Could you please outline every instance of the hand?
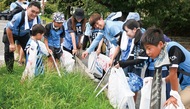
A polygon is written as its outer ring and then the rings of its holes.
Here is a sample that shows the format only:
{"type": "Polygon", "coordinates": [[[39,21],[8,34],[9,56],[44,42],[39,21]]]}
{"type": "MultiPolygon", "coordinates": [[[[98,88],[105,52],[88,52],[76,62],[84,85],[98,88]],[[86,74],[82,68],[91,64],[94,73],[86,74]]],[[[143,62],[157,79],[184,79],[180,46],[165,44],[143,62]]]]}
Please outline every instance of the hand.
{"type": "Polygon", "coordinates": [[[51,54],[52,56],[53,53],[51,49],[48,49],[49,54],[51,54]]]}
{"type": "Polygon", "coordinates": [[[77,49],[73,49],[72,52],[73,55],[76,55],[78,50],[77,49]]]}
{"type": "Polygon", "coordinates": [[[113,60],[111,58],[108,64],[108,65],[110,68],[113,64],[113,60]]]}
{"type": "Polygon", "coordinates": [[[166,106],[172,104],[173,104],[176,109],[178,105],[177,103],[177,99],[175,97],[171,96],[164,104],[164,106],[166,106]]]}
{"type": "Polygon", "coordinates": [[[86,51],[82,53],[82,57],[83,59],[87,57],[88,56],[88,52],[86,51]]]}
{"type": "Polygon", "coordinates": [[[120,66],[118,62],[115,66],[117,68],[121,67],[120,66]]]}
{"type": "Polygon", "coordinates": [[[15,44],[10,44],[9,47],[10,52],[14,52],[16,49],[16,48],[15,44]]]}

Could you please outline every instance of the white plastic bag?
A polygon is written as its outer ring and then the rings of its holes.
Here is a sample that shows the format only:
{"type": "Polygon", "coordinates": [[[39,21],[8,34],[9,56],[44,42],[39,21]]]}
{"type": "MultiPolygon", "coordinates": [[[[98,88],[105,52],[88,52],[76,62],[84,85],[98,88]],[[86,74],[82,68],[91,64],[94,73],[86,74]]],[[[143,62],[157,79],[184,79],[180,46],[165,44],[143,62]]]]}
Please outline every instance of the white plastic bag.
{"type": "MultiPolygon", "coordinates": [[[[150,98],[151,94],[152,80],[154,78],[150,77],[147,77],[143,79],[143,88],[141,90],[141,96],[140,105],[139,109],[150,109],[150,98]]],[[[165,78],[163,78],[162,81],[162,90],[161,94],[162,92],[161,97],[161,107],[160,105],[161,109],[162,109],[164,104],[166,100],[166,85],[165,78]]]]}
{"type": "Polygon", "coordinates": [[[70,53],[64,50],[62,50],[63,53],[61,57],[60,58],[61,65],[67,69],[65,70],[69,72],[73,71],[74,66],[75,62],[74,58],[73,60],[73,55],[70,53]]]}
{"type": "Polygon", "coordinates": [[[109,76],[108,89],[108,97],[110,101],[110,103],[114,108],[121,109],[127,109],[127,108],[131,109],[135,109],[135,105],[133,97],[135,94],[131,91],[127,81],[127,79],[122,69],[123,68],[116,69],[118,68],[112,68],[111,71],[110,78],[109,76]]]}
{"type": "Polygon", "coordinates": [[[93,75],[93,71],[95,67],[95,63],[97,59],[97,53],[96,52],[92,52],[89,54],[88,63],[88,68],[91,74],[92,73],[93,75]]]}
{"type": "Polygon", "coordinates": [[[111,59],[107,56],[102,54],[99,54],[97,58],[97,61],[101,66],[105,72],[107,72],[109,68],[108,64],[110,60],[111,59]]]}
{"type": "Polygon", "coordinates": [[[88,68],[91,74],[92,74],[96,77],[101,78],[103,75],[103,69],[106,73],[108,69],[109,69],[108,64],[108,63],[110,60],[110,58],[102,54],[97,55],[97,54],[96,52],[92,52],[89,56],[88,63],[88,68]]]}

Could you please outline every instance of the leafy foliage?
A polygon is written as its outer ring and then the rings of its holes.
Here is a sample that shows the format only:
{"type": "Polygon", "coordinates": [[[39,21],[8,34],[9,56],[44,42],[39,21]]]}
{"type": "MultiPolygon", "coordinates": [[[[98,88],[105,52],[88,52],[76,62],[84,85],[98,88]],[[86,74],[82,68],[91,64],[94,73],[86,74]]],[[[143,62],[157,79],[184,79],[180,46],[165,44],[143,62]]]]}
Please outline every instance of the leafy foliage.
{"type": "MultiPolygon", "coordinates": [[[[128,12],[132,12],[135,11],[139,13],[140,13],[141,18],[143,21],[145,29],[146,28],[153,26],[159,27],[164,30],[164,33],[168,34],[166,35],[179,36],[186,36],[190,35],[190,31],[188,31],[190,25],[189,20],[190,22],[190,12],[189,14],[190,9],[190,5],[189,0],[48,0],[49,5],[48,3],[46,6],[45,13],[49,17],[52,13],[56,11],[60,11],[65,13],[66,19],[70,17],[72,14],[71,12],[77,7],[82,7],[85,11],[87,18],[94,12],[98,12],[102,14],[105,18],[109,12],[123,11],[123,17],[125,18],[128,14],[128,12]],[[49,6],[52,5],[54,6],[49,6]]],[[[6,6],[3,6],[3,4],[1,9],[4,8],[8,7],[13,0],[1,0],[1,2],[6,6]]]]}

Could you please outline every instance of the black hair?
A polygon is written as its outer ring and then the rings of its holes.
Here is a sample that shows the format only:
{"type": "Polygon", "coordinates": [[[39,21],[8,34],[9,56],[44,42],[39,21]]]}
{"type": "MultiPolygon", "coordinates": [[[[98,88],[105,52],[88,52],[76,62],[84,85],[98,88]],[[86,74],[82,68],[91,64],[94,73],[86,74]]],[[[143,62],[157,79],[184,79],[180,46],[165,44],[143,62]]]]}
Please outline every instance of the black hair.
{"type": "Polygon", "coordinates": [[[162,30],[158,28],[150,27],[152,28],[148,28],[147,30],[143,35],[141,39],[141,42],[144,46],[146,44],[150,44],[156,46],[158,45],[161,40],[164,44],[165,42],[164,35],[162,30]]]}
{"type": "Polygon", "coordinates": [[[135,28],[137,29],[137,30],[134,37],[136,40],[134,41],[138,41],[133,43],[135,43],[135,44],[139,41],[142,35],[142,32],[141,32],[139,23],[135,20],[134,19],[130,19],[126,21],[123,25],[123,30],[126,31],[125,28],[126,27],[132,30],[135,28]]]}
{"type": "Polygon", "coordinates": [[[32,28],[31,36],[32,34],[32,36],[36,36],[39,32],[41,34],[45,33],[45,29],[43,25],[39,24],[35,24],[32,28]]]}
{"type": "Polygon", "coordinates": [[[39,2],[33,1],[29,3],[28,7],[30,7],[34,6],[38,8],[40,11],[41,9],[41,7],[39,2]]]}

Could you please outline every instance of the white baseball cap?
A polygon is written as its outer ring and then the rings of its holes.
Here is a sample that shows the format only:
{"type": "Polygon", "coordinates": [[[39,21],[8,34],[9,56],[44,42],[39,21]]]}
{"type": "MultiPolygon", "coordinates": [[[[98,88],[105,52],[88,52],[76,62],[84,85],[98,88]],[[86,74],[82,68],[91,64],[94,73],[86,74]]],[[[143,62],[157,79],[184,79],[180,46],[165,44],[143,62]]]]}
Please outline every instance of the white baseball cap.
{"type": "Polygon", "coordinates": [[[127,15],[126,21],[130,19],[135,19],[133,20],[139,21],[140,20],[140,16],[139,13],[135,12],[129,12],[128,17],[127,15]]]}

